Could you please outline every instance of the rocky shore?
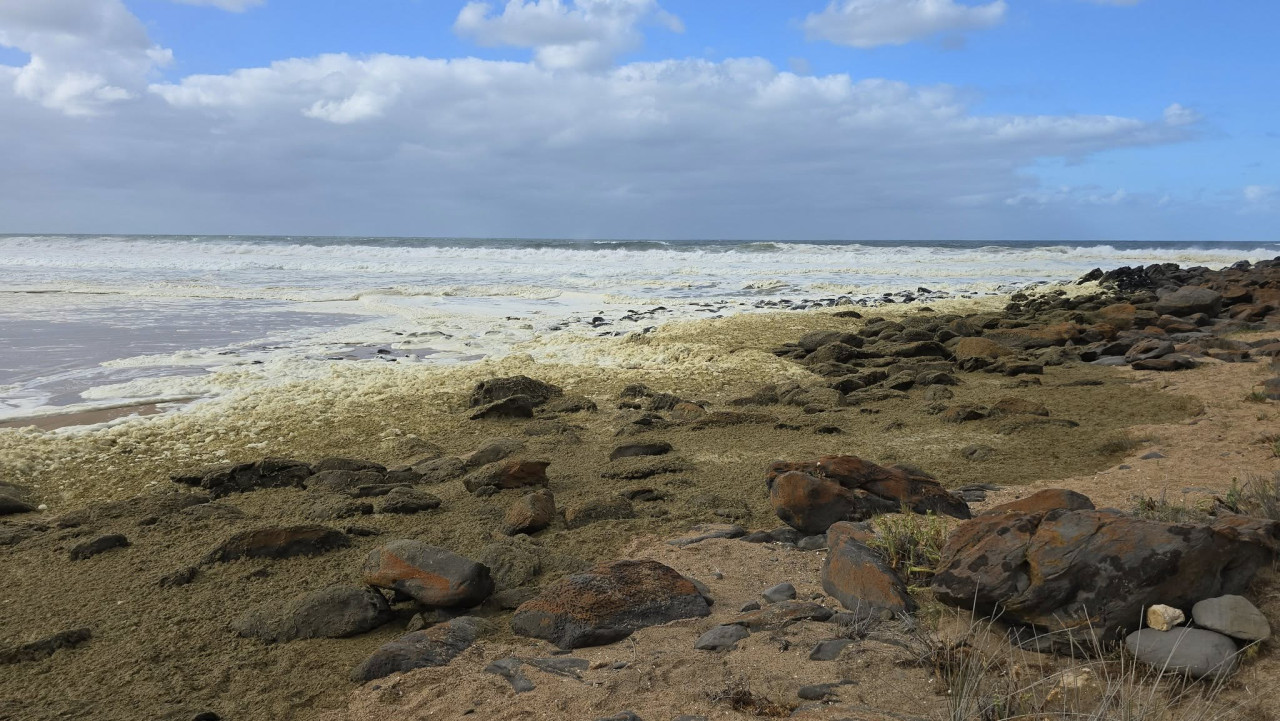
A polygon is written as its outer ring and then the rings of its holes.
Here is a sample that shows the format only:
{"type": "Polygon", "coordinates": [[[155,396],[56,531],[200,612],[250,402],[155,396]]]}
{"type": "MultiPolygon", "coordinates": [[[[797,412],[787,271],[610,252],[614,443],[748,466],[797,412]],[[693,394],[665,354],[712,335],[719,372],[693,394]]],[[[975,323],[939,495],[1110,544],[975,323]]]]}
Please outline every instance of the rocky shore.
{"type": "MultiPolygon", "coordinates": [[[[274,426],[256,398],[255,443],[218,441],[226,428],[152,425],[147,435],[83,439],[111,461],[68,468],[6,462],[0,482],[0,719],[88,718],[225,719],[861,719],[1272,719],[1280,708],[1280,665],[1270,626],[1280,615],[1280,415],[1280,260],[1213,270],[1166,265],[1093,272],[1073,285],[1017,292],[1002,306],[960,306],[925,294],[878,308],[821,303],[801,312],[710,320],[604,341],[618,358],[641,348],[657,361],[577,369],[519,360],[476,366],[487,378],[436,377],[437,388],[398,381],[380,399],[329,397],[330,416],[304,406],[310,422],[274,426]],[[90,495],[63,493],[68,477],[97,485],[90,495]],[[144,480],[146,493],[120,491],[144,480]]],[[[71,449],[65,439],[0,430],[11,449],[71,449]]]]}

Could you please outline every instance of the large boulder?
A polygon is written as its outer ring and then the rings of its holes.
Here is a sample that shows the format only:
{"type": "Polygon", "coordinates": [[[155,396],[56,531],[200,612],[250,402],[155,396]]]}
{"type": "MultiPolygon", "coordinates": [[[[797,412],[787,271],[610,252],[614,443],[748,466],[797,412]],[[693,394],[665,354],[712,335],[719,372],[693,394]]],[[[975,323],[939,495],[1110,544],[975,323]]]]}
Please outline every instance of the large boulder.
{"type": "Polygon", "coordinates": [[[427,629],[406,634],[380,647],[370,656],[353,669],[350,675],[352,682],[363,683],[397,673],[401,673],[420,668],[446,665],[473,644],[479,633],[479,624],[476,619],[469,617],[460,617],[427,629]]]}
{"type": "Polygon", "coordinates": [[[563,649],[608,644],[626,637],[638,629],[681,619],[707,616],[710,612],[708,604],[693,582],[663,564],[649,560],[624,560],[600,565],[585,573],[572,575],[545,587],[540,595],[520,606],[512,617],[511,625],[516,634],[548,640],[563,649]]]}
{"type": "Polygon", "coordinates": [[[1076,510],[1092,510],[1096,507],[1088,497],[1077,492],[1064,489],[1044,489],[1024,498],[998,505],[984,511],[982,515],[1001,514],[1010,512],[1027,513],[1046,513],[1050,511],[1059,509],[1076,510]]]}
{"type": "Polygon", "coordinates": [[[865,529],[851,523],[835,523],[827,532],[828,553],[823,566],[821,577],[824,590],[849,610],[886,609],[893,612],[912,612],[916,605],[907,591],[905,584],[895,571],[887,566],[877,553],[858,540],[865,537],[865,529]]]}
{"type": "Polygon", "coordinates": [[[877,512],[884,513],[896,510],[892,505],[864,494],[859,494],[844,488],[837,482],[796,471],[780,473],[769,481],[770,503],[779,518],[793,528],[807,534],[823,534],[831,525],[840,521],[866,517],[877,512]]]}
{"type": "Polygon", "coordinates": [[[1154,310],[1157,314],[1184,317],[1199,313],[1215,316],[1221,310],[1222,296],[1217,292],[1207,288],[1192,286],[1185,286],[1173,292],[1165,295],[1157,300],[1154,310]]]}
{"type": "Polygon", "coordinates": [[[824,533],[831,523],[841,520],[862,520],[878,513],[895,512],[905,507],[917,513],[932,512],[964,519],[971,518],[971,512],[963,500],[947,491],[935,480],[922,472],[895,467],[886,468],[853,456],[823,456],[813,461],[790,462],[778,461],[772,463],[766,477],[775,510],[783,520],[800,530],[810,533],[824,533]],[[789,473],[801,473],[813,480],[788,478],[778,490],[774,490],[780,477],[789,473]],[[840,493],[822,480],[831,481],[849,493],[840,493]],[[788,517],[803,520],[804,528],[792,524],[788,517]]]}
{"type": "Polygon", "coordinates": [[[488,379],[477,384],[472,391],[469,402],[470,407],[474,408],[487,405],[517,396],[527,397],[534,406],[542,405],[552,398],[563,395],[563,391],[559,387],[521,375],[509,377],[488,379]]]}
{"type": "Polygon", "coordinates": [[[362,568],[362,581],[368,585],[403,592],[426,606],[438,608],[475,606],[485,600],[494,591],[494,583],[486,566],[444,549],[414,540],[395,540],[371,551],[362,568]]]}
{"type": "Polygon", "coordinates": [[[270,603],[251,610],[232,624],[239,635],[269,642],[285,642],[299,639],[348,637],[372,630],[391,620],[392,614],[384,597],[375,590],[357,586],[332,586],[295,597],[283,604],[270,603]]]}
{"type": "Polygon", "coordinates": [[[272,527],[250,530],[235,534],[209,553],[204,559],[205,563],[229,562],[243,558],[263,558],[280,559],[301,556],[312,556],[351,546],[351,540],[340,531],[319,525],[302,525],[286,527],[272,527]]]}
{"type": "Polygon", "coordinates": [[[1048,631],[1089,628],[1109,642],[1140,623],[1144,608],[1159,603],[1186,609],[1203,599],[1244,590],[1260,567],[1273,561],[1280,546],[1280,522],[1234,516],[1223,518],[1210,525],[1172,524],[1130,517],[1111,511],[1060,509],[1034,513],[1010,512],[981,516],[958,527],[947,541],[932,586],[936,597],[944,603],[1048,631]]]}
{"type": "Polygon", "coordinates": [[[556,512],[555,499],[550,490],[544,489],[523,496],[511,505],[505,513],[502,524],[502,532],[507,535],[528,534],[543,530],[554,521],[556,512]]]}
{"type": "Polygon", "coordinates": [[[481,488],[490,487],[500,489],[509,489],[536,486],[546,487],[548,483],[546,470],[550,463],[546,461],[516,459],[502,461],[485,466],[469,474],[463,479],[464,485],[468,491],[474,492],[481,488]]]}

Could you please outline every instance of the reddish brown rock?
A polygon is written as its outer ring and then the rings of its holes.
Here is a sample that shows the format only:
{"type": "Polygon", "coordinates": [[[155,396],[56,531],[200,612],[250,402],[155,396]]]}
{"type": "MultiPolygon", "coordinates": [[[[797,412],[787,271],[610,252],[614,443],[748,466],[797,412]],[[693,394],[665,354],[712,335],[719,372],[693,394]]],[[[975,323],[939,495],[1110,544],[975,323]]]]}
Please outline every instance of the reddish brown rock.
{"type": "Polygon", "coordinates": [[[466,476],[463,481],[467,490],[473,492],[482,487],[490,486],[500,489],[507,489],[548,485],[546,470],[550,463],[546,461],[528,460],[510,460],[487,465],[466,476]]]}
{"type": "Polygon", "coordinates": [[[707,602],[692,582],[669,567],[652,560],[626,560],[599,565],[588,572],[569,576],[545,587],[540,595],[520,606],[512,617],[511,626],[516,634],[547,640],[564,649],[608,644],[626,637],[638,629],[681,619],[707,616],[710,612],[707,602]]]}
{"type": "Polygon", "coordinates": [[[880,556],[861,541],[865,536],[865,530],[852,523],[835,523],[827,532],[828,553],[822,571],[823,589],[849,610],[872,609],[886,609],[895,613],[913,611],[916,607],[902,579],[884,563],[880,556]]]}
{"type": "Polygon", "coordinates": [[[952,354],[957,362],[961,363],[973,359],[982,359],[993,361],[1001,357],[1012,355],[1014,351],[990,339],[979,337],[964,337],[955,342],[951,349],[952,354]]]}
{"type": "Polygon", "coordinates": [[[1108,642],[1141,625],[1143,608],[1159,603],[1185,609],[1201,599],[1242,592],[1259,568],[1274,561],[1280,546],[1280,522],[1236,516],[1225,517],[1210,525],[1172,524],[1135,518],[1109,511],[1060,509],[1042,513],[1007,513],[981,516],[958,527],[948,540],[931,588],[942,602],[1041,630],[1090,629],[1108,642]]]}
{"type": "Polygon", "coordinates": [[[1062,489],[1046,489],[1035,493],[1027,497],[995,506],[983,512],[982,515],[998,514],[1011,512],[1031,514],[1044,513],[1057,509],[1076,510],[1092,510],[1096,507],[1087,496],[1073,491],[1062,489]]]}
{"type": "Polygon", "coordinates": [[[466,607],[477,605],[486,599],[494,590],[494,584],[487,566],[446,550],[416,540],[397,540],[386,544],[370,553],[362,567],[362,580],[367,585],[399,591],[412,597],[420,603],[433,608],[466,607]]]}
{"type": "Polygon", "coordinates": [[[672,408],[670,413],[672,419],[679,421],[691,421],[699,419],[707,415],[706,409],[699,405],[688,401],[681,401],[672,408]]]}
{"type": "Polygon", "coordinates": [[[544,529],[551,524],[554,519],[556,510],[554,496],[549,490],[545,489],[524,496],[512,504],[508,509],[503,519],[502,530],[505,535],[512,535],[534,533],[544,529]]]}
{"type": "Polygon", "coordinates": [[[1098,312],[1098,316],[1101,320],[1119,330],[1128,330],[1134,325],[1137,309],[1133,304],[1124,303],[1110,305],[1102,308],[1098,312]]]}
{"type": "Polygon", "coordinates": [[[894,467],[886,468],[854,456],[823,456],[815,461],[792,462],[774,462],[770,467],[767,479],[770,483],[782,473],[797,471],[819,478],[834,481],[845,489],[862,491],[894,506],[896,510],[904,506],[917,513],[933,512],[960,518],[969,518],[971,514],[965,502],[947,491],[934,479],[925,474],[894,467]]]}
{"type": "MultiPolygon", "coordinates": [[[[785,472],[771,479],[769,484],[771,505],[779,518],[790,526],[807,534],[823,533],[835,522],[866,516],[863,512],[865,505],[860,497],[833,481],[800,472],[785,472]]],[[[884,512],[895,510],[886,506],[884,512]]]]}
{"type": "Polygon", "coordinates": [[[225,562],[245,558],[267,558],[280,559],[298,556],[314,556],[352,545],[349,538],[339,531],[318,524],[288,527],[256,529],[235,534],[205,557],[205,563],[225,562]]]}

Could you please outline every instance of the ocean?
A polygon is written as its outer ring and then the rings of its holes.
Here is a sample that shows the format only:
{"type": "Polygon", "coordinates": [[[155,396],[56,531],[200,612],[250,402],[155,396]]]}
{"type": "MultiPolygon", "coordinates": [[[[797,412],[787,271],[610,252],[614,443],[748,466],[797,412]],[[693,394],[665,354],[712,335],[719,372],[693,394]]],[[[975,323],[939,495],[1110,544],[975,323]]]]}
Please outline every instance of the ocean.
{"type": "Polygon", "coordinates": [[[229,393],[252,392],[252,384],[226,387],[217,382],[219,369],[249,367],[263,384],[319,373],[329,364],[458,363],[515,352],[536,352],[538,341],[552,335],[622,335],[645,332],[668,320],[842,304],[858,306],[1001,293],[1030,285],[1071,281],[1092,269],[1165,262],[1213,267],[1280,256],[1280,243],[1170,242],[854,242],[620,241],[417,238],[0,235],[0,421],[12,422],[60,414],[157,404],[164,409],[229,393]]]}

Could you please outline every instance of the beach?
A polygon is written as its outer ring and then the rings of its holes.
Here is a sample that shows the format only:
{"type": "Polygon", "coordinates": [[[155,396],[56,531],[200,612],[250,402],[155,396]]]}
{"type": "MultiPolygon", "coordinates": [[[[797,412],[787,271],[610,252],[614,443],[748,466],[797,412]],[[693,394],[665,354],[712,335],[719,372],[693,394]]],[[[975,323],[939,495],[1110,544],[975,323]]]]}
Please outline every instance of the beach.
{"type": "MultiPolygon", "coordinates": [[[[122,292],[133,276],[101,276],[91,297],[83,269],[26,280],[29,335],[78,312],[136,328],[137,352],[100,355],[72,348],[60,389],[29,360],[5,385],[13,418],[0,427],[0,467],[36,511],[6,517],[0,530],[6,644],[76,628],[92,628],[91,640],[34,661],[2,667],[0,717],[187,718],[206,711],[228,719],[492,718],[509,719],[597,718],[632,708],[643,718],[941,718],[947,692],[896,625],[859,640],[834,662],[808,661],[809,649],[832,633],[811,619],[757,631],[726,655],[693,649],[693,641],[777,583],[793,582],[799,598],[839,607],[820,581],[826,548],[714,538],[684,547],[668,544],[707,523],[759,532],[784,525],[764,478],[772,462],[845,455],[918,470],[964,498],[974,513],[1051,487],[1075,491],[1128,514],[1145,498],[1206,513],[1237,484],[1280,472],[1274,445],[1280,422],[1263,384],[1277,373],[1263,348],[1280,334],[1275,313],[1236,322],[1218,300],[1215,331],[1153,329],[1149,335],[1191,334],[1153,359],[1191,354],[1179,370],[1140,369],[1121,355],[1081,356],[1127,332],[1101,310],[1146,292],[1156,305],[1155,286],[1121,291],[1114,281],[1076,282],[1105,257],[1223,268],[1245,258],[1234,248],[1056,249],[917,248],[891,252],[878,277],[854,279],[831,259],[848,248],[804,246],[814,258],[782,268],[777,250],[624,249],[640,258],[584,280],[598,249],[561,250],[557,275],[479,292],[475,278],[452,277],[426,290],[315,289],[278,282],[289,266],[235,289],[189,278],[122,292]],[[367,554],[394,539],[413,539],[486,564],[498,592],[469,613],[481,623],[479,637],[450,662],[367,684],[351,683],[350,669],[414,624],[443,624],[456,615],[391,596],[393,620],[363,634],[268,643],[235,631],[241,615],[323,587],[353,583],[367,554]],[[623,641],[573,651],[587,666],[568,675],[525,669],[534,689],[522,693],[488,666],[502,658],[552,658],[553,646],[512,632],[512,611],[562,578],[617,559],[653,559],[706,586],[710,615],[639,629],[623,641]],[[311,483],[216,492],[199,469],[270,458],[316,464],[327,458],[356,459],[416,475],[405,491],[319,493],[311,483]],[[463,480],[512,459],[543,461],[556,515],[545,530],[508,536],[503,519],[525,491],[463,480]],[[234,533],[309,524],[336,530],[342,546],[305,557],[209,562],[209,552],[234,533]],[[555,397],[524,411],[475,402],[480,384],[518,376],[556,387],[555,397]],[[967,366],[954,349],[964,338],[999,339],[1000,352],[967,366]],[[824,366],[802,340],[820,335],[851,353],[824,366]],[[129,545],[71,561],[79,544],[115,533],[129,545]],[[725,701],[735,683],[786,713],[725,701]],[[206,318],[196,343],[173,339],[178,319],[206,318]],[[611,458],[628,443],[665,443],[662,455],[611,458]],[[807,703],[797,688],[836,683],[823,703],[807,703]],[[387,509],[388,497],[421,503],[413,513],[387,509]],[[719,262],[680,254],[730,253],[719,262]],[[671,282],[679,266],[701,269],[671,282]]],[[[1223,699],[1243,709],[1269,709],[1280,664],[1265,643],[1229,684],[1223,699]]],[[[1274,569],[1266,568],[1248,594],[1272,620],[1280,616],[1274,569]]],[[[948,630],[942,608],[913,586],[923,609],[917,622],[948,630]]],[[[549,250],[498,248],[515,268],[549,250]]],[[[385,242],[381,287],[403,247],[385,242]]],[[[88,335],[86,346],[105,350],[119,334],[88,335]]],[[[484,265],[458,274],[496,275],[484,265]]]]}

